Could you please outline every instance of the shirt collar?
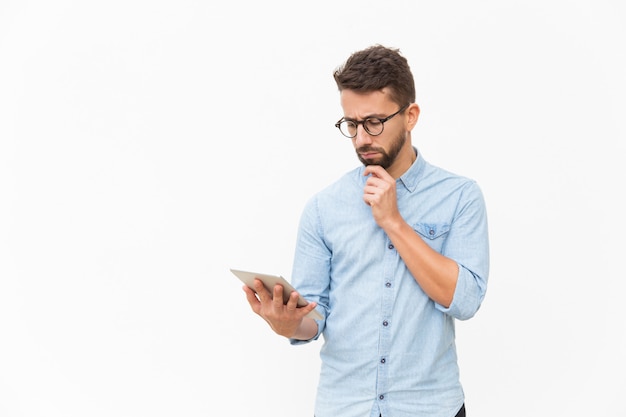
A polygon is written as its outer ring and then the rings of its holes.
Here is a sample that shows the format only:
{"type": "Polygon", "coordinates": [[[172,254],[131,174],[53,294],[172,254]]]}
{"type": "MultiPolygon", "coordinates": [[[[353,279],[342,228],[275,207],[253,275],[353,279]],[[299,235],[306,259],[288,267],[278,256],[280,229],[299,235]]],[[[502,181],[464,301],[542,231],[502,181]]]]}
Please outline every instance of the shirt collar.
{"type": "Polygon", "coordinates": [[[417,148],[413,147],[416,154],[416,159],[406,172],[397,180],[397,183],[403,185],[409,192],[413,192],[416,188],[422,175],[425,166],[425,162],[417,148]]]}

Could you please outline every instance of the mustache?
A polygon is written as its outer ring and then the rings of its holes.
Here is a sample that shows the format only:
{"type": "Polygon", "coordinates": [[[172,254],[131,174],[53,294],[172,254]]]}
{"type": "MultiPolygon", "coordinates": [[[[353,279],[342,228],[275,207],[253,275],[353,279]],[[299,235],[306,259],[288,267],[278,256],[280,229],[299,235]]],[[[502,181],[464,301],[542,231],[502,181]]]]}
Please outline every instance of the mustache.
{"type": "Polygon", "coordinates": [[[384,151],[382,148],[369,146],[363,146],[356,149],[357,153],[362,153],[373,152],[384,153],[384,151]]]}

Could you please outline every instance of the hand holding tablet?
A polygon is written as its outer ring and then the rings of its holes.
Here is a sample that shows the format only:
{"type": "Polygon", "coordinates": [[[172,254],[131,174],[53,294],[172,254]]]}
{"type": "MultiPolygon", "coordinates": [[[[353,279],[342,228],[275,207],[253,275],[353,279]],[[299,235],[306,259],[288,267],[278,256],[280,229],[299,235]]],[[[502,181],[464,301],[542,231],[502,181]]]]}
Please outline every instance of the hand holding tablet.
{"type": "MultiPolygon", "coordinates": [[[[275,285],[280,284],[283,288],[283,302],[286,304],[289,299],[290,295],[293,291],[297,291],[287,280],[280,276],[276,275],[258,273],[233,269],[230,269],[232,273],[236,276],[245,284],[250,288],[254,290],[253,282],[255,278],[261,280],[268,291],[272,294],[275,285]]],[[[321,314],[316,310],[312,310],[307,316],[317,320],[319,320],[323,318],[321,314]]],[[[309,302],[300,296],[297,305],[299,307],[305,307],[309,302]]]]}

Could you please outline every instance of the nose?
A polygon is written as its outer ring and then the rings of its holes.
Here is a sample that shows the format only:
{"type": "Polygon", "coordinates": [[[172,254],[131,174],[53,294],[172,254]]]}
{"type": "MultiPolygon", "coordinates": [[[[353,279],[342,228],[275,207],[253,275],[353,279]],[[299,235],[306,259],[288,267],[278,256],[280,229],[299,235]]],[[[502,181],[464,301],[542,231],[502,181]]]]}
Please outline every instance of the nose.
{"type": "Polygon", "coordinates": [[[356,135],[353,139],[357,148],[363,145],[368,145],[372,143],[372,139],[371,135],[367,132],[363,126],[364,125],[357,125],[356,135]]]}

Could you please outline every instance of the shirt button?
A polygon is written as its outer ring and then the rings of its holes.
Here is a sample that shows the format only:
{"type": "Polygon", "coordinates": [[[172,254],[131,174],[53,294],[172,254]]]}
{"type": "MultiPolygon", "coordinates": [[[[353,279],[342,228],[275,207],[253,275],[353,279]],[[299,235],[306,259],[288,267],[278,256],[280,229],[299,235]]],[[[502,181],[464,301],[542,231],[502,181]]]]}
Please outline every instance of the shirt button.
{"type": "Polygon", "coordinates": [[[391,283],[390,282],[386,282],[385,285],[387,288],[391,287],[391,283]]]}
{"type": "Polygon", "coordinates": [[[384,358],[383,358],[379,361],[383,364],[387,363],[386,362],[386,359],[384,358]]]}
{"type": "Polygon", "coordinates": [[[383,326],[388,326],[388,321],[386,320],[382,322],[383,326]]]}
{"type": "Polygon", "coordinates": [[[393,244],[389,244],[388,247],[390,249],[394,249],[394,245],[393,244]]]}
{"type": "Polygon", "coordinates": [[[380,394],[382,395],[379,395],[379,399],[382,400],[384,399],[384,395],[380,394]]]}
{"type": "Polygon", "coordinates": [[[432,229],[429,230],[429,235],[431,235],[431,236],[435,234],[435,231],[432,229]]]}

